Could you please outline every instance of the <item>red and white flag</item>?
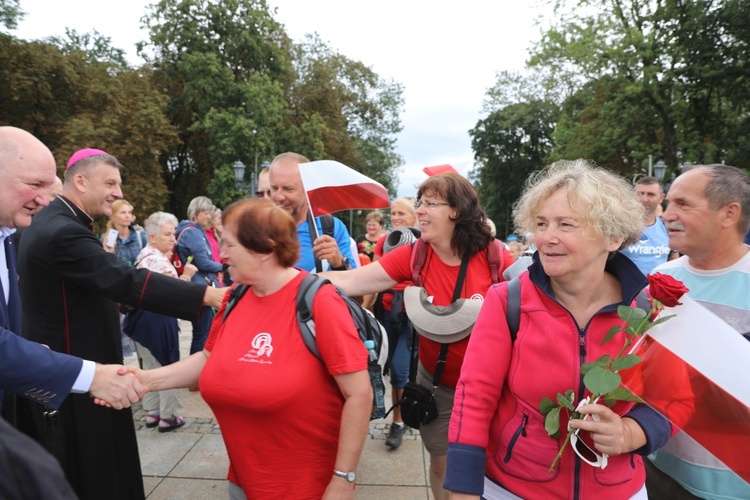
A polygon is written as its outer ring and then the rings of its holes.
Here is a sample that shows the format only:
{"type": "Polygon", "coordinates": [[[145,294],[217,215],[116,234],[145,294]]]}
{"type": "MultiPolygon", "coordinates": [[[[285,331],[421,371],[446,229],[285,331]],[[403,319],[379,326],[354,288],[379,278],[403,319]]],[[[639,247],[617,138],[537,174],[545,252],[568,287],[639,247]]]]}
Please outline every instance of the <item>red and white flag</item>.
{"type": "Polygon", "coordinates": [[[345,210],[371,209],[388,208],[390,204],[390,199],[387,191],[383,185],[339,162],[330,160],[322,160],[298,164],[303,184],[307,194],[310,208],[316,217],[325,214],[345,210]]]}
{"type": "Polygon", "coordinates": [[[675,425],[746,481],[750,482],[750,358],[750,342],[723,320],[687,296],[682,296],[682,305],[662,310],[659,316],[676,315],[671,319],[652,328],[632,352],[642,358],[643,362],[630,369],[620,372],[626,386],[663,414],[675,425]]]}
{"type": "Polygon", "coordinates": [[[460,174],[455,168],[448,164],[443,164],[435,166],[428,167],[424,167],[423,170],[429,177],[449,173],[460,174]]]}

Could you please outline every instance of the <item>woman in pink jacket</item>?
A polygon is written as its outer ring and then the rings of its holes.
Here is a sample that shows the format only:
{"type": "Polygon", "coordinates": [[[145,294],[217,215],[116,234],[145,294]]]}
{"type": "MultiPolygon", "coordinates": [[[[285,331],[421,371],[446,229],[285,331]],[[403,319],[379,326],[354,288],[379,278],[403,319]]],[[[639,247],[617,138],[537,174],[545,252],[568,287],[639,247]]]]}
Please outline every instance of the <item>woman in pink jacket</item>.
{"type": "Polygon", "coordinates": [[[643,210],[626,181],[583,160],[558,162],[532,177],[514,212],[517,229],[534,234],[537,252],[528,271],[520,276],[521,288],[520,325],[513,343],[506,320],[507,287],[504,282],[489,289],[469,342],[456,391],[450,427],[445,488],[455,493],[452,498],[576,498],[646,499],[645,476],[642,458],[664,444],[671,433],[668,421],[647,406],[621,402],[611,408],[601,404],[583,405],[580,413],[598,415],[600,422],[576,420],[573,426],[589,430],[597,452],[610,455],[606,468],[595,467],[581,460],[568,445],[552,473],[547,473],[566,435],[567,421],[562,421],[558,440],[548,437],[538,403],[546,396],[554,400],[557,394],[574,388],[577,402],[588,396],[580,370],[581,363],[597,360],[602,354],[616,355],[625,340],[621,332],[603,346],[602,341],[612,326],[622,323],[617,314],[618,305],[630,305],[648,282],[633,263],[617,251],[637,241],[641,233],[643,210]]]}

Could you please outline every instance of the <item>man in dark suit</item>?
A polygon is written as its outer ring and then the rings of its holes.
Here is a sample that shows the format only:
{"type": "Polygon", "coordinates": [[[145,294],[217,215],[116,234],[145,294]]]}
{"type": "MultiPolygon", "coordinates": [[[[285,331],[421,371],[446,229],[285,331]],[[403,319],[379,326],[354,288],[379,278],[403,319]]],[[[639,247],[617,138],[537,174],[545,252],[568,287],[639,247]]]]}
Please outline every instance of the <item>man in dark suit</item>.
{"type": "MultiPolygon", "coordinates": [[[[111,215],[113,202],[122,197],[120,161],[102,150],[84,149],[75,153],[67,164],[62,194],[37,214],[25,234],[18,260],[23,317],[23,334],[25,338],[46,344],[53,350],[93,359],[106,364],[122,362],[122,347],[117,303],[123,303],[162,314],[196,320],[205,305],[219,309],[225,290],[187,282],[147,270],[129,267],[113,254],[105,251],[90,226],[94,218],[111,215]]],[[[108,498],[137,499],[145,497],[132,414],[97,406],[90,398],[72,394],[61,406],[58,421],[61,439],[48,440],[45,433],[49,430],[39,408],[29,407],[36,423],[32,435],[55,453],[76,493],[82,498],[100,498],[105,491],[108,498]]]]}
{"type": "MultiPolygon", "coordinates": [[[[90,394],[106,400],[115,408],[128,407],[139,400],[141,387],[135,378],[127,379],[117,374],[118,366],[105,366],[53,351],[42,345],[21,338],[21,309],[16,268],[16,251],[13,239],[15,229],[28,226],[34,213],[49,203],[49,188],[54,184],[56,168],[52,154],[41,142],[25,131],[12,127],[0,127],[0,406],[8,417],[15,419],[15,406],[9,397],[7,405],[3,405],[4,391],[9,391],[46,406],[48,412],[54,413],[71,391],[90,394]]],[[[38,445],[0,419],[0,497],[24,499],[39,498],[75,498],[75,494],[66,480],[58,462],[38,445]]]]}
{"type": "Polygon", "coordinates": [[[54,182],[56,171],[54,159],[49,149],[29,133],[13,127],[0,127],[0,288],[2,292],[0,299],[0,398],[6,390],[56,409],[72,390],[81,394],[88,392],[109,402],[116,408],[128,407],[140,399],[134,385],[141,390],[136,378],[123,380],[117,373],[118,366],[102,366],[80,358],[57,353],[35,342],[30,342],[21,338],[21,307],[18,288],[15,247],[13,237],[14,228],[29,226],[31,215],[49,203],[49,188],[54,182]]]}

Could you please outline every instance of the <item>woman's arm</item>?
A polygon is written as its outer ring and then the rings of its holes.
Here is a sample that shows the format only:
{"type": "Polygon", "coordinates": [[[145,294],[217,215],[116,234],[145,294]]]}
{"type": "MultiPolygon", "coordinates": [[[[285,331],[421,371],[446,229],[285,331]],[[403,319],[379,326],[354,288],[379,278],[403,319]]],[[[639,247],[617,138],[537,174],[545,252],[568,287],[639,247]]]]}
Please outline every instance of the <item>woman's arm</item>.
{"type": "Polygon", "coordinates": [[[151,370],[135,370],[136,376],[141,383],[150,392],[178,388],[182,388],[197,387],[200,374],[208,357],[210,356],[210,352],[203,350],[175,363],[151,370]]]}
{"type": "MultiPolygon", "coordinates": [[[[356,471],[360,457],[369,428],[369,419],[372,408],[373,395],[368,373],[365,369],[361,371],[333,376],[345,400],[342,412],[338,449],[335,464],[335,469],[342,472],[356,471]]],[[[340,498],[345,497],[354,498],[354,484],[349,482],[345,479],[334,475],[331,470],[331,478],[323,498],[340,498]]]]}
{"type": "Polygon", "coordinates": [[[347,295],[352,296],[360,296],[387,290],[391,288],[398,283],[389,276],[380,263],[375,262],[366,266],[351,270],[345,271],[330,271],[319,274],[329,280],[334,284],[342,288],[347,295]]]}

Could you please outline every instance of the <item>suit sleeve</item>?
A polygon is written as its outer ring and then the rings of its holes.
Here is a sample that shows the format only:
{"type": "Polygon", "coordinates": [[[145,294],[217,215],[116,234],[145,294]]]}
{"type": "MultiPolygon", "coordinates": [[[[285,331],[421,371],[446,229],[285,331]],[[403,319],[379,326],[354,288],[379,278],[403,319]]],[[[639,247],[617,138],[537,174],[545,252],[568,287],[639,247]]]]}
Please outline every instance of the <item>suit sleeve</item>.
{"type": "Polygon", "coordinates": [[[54,351],[40,344],[26,340],[10,331],[0,327],[0,388],[39,403],[55,408],[59,407],[72,389],[74,383],[80,372],[83,363],[82,359],[54,351]]]}
{"type": "Polygon", "coordinates": [[[193,320],[199,316],[202,306],[206,285],[190,283],[144,269],[131,268],[121,261],[113,254],[104,251],[96,237],[84,227],[76,225],[65,225],[50,238],[52,262],[47,264],[54,269],[54,273],[70,284],[91,290],[96,290],[111,300],[128,304],[161,314],[193,320]]]}

